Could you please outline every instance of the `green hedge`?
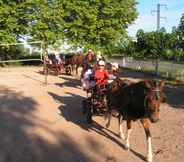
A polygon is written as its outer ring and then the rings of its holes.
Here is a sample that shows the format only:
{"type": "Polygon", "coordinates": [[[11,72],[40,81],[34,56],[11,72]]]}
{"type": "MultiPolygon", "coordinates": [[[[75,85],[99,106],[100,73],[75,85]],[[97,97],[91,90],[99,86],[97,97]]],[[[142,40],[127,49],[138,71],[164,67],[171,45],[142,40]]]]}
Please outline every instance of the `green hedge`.
{"type": "MultiPolygon", "coordinates": [[[[42,64],[41,60],[31,60],[29,61],[23,61],[22,60],[21,65],[41,65],[42,64]]],[[[27,55],[19,57],[20,60],[27,59],[41,59],[40,56],[41,55],[27,55]]]]}
{"type": "MultiPolygon", "coordinates": [[[[42,64],[42,60],[41,62],[40,58],[41,60],[40,55],[22,55],[24,56],[20,56],[17,58],[11,59],[14,60],[19,60],[34,59],[39,59],[37,60],[22,61],[18,62],[8,62],[0,63],[0,66],[4,67],[5,66],[19,66],[23,65],[21,66],[28,65],[33,65],[38,66],[42,64]]],[[[10,58],[9,60],[11,60],[10,58]]]]}

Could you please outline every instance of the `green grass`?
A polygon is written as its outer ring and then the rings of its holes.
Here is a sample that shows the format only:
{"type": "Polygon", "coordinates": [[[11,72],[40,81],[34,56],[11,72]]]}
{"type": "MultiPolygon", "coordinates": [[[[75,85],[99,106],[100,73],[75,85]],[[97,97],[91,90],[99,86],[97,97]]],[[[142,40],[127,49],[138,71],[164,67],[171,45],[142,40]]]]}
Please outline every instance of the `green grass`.
{"type": "MultiPolygon", "coordinates": [[[[167,84],[178,85],[176,86],[180,85],[184,85],[184,79],[182,80],[178,79],[174,76],[177,76],[175,75],[170,74],[169,76],[165,76],[165,73],[167,72],[163,71],[159,71],[160,73],[159,72],[159,77],[157,78],[163,79],[165,80],[167,84]]],[[[123,68],[125,67],[121,68],[122,72],[123,70],[127,70],[135,72],[139,72],[144,73],[150,75],[155,75],[156,78],[155,72],[154,70],[148,69],[143,69],[139,70],[132,68],[123,68]]]]}

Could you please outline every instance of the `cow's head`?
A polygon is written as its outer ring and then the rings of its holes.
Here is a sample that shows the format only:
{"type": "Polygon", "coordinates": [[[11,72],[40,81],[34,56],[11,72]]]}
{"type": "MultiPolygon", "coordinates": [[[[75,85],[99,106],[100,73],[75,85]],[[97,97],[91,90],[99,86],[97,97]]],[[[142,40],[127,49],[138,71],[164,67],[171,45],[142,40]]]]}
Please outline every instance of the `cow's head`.
{"type": "Polygon", "coordinates": [[[151,80],[153,81],[145,81],[145,84],[147,88],[147,91],[144,102],[144,106],[146,110],[146,114],[149,118],[151,121],[152,122],[157,122],[159,120],[160,110],[160,104],[163,102],[165,102],[165,96],[163,92],[163,87],[164,89],[165,82],[163,81],[159,82],[161,81],[151,80]]]}

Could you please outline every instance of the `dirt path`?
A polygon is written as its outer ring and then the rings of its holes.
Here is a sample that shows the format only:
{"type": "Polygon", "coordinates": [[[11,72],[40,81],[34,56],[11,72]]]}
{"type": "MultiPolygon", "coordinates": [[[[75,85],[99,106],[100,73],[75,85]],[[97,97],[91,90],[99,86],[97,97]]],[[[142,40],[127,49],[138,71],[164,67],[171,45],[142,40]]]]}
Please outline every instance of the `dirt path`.
{"type": "MultiPolygon", "coordinates": [[[[105,123],[103,117],[94,117],[94,125],[87,125],[81,110],[81,102],[85,95],[80,86],[80,82],[73,77],[63,75],[59,77],[51,76],[48,77],[48,85],[44,86],[44,76],[39,73],[42,68],[33,67],[25,68],[8,68],[0,69],[0,149],[0,162],[88,162],[105,162],[109,159],[115,159],[116,162],[143,162],[146,154],[146,142],[144,132],[139,122],[134,124],[132,134],[130,138],[131,150],[127,151],[123,149],[123,141],[118,138],[118,127],[117,122],[114,118],[109,129],[104,128],[105,123]]],[[[168,104],[162,105],[161,116],[161,120],[156,124],[152,125],[151,129],[153,140],[154,162],[183,162],[184,156],[184,98],[184,87],[175,87],[167,86],[166,90],[168,98],[168,104]]],[[[132,74],[126,73],[126,78],[132,78],[132,74]]],[[[136,79],[146,76],[136,75],[136,79]]]]}

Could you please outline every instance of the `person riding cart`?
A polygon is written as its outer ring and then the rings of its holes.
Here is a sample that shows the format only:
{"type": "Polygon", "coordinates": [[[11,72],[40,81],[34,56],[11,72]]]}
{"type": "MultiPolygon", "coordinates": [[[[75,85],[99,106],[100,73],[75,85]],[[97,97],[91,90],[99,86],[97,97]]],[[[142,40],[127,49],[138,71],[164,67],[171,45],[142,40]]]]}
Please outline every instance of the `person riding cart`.
{"type": "Polygon", "coordinates": [[[100,60],[97,65],[97,68],[90,69],[94,71],[86,71],[86,73],[84,73],[84,80],[86,75],[87,76],[89,83],[88,81],[89,88],[90,89],[86,90],[87,94],[87,98],[82,102],[83,108],[83,113],[87,115],[86,118],[88,123],[91,123],[92,121],[92,116],[96,114],[97,115],[101,115],[105,113],[107,109],[107,102],[106,97],[111,87],[111,82],[108,81],[117,78],[115,77],[112,78],[113,74],[109,73],[106,68],[106,64],[105,61],[101,60],[100,60]],[[91,87],[91,81],[96,84],[92,84],[92,86],[91,87]],[[91,95],[88,95],[88,91],[89,93],[91,95]]]}
{"type": "Polygon", "coordinates": [[[95,71],[95,75],[94,75],[96,82],[96,86],[99,87],[103,87],[104,85],[104,88],[106,84],[107,85],[109,76],[108,72],[105,70],[105,61],[101,60],[98,62],[98,69],[95,71]]]}
{"type": "Polygon", "coordinates": [[[99,69],[95,70],[94,75],[94,79],[96,84],[95,85],[92,89],[92,98],[95,99],[96,102],[98,106],[96,107],[100,108],[104,107],[104,98],[106,91],[107,93],[108,87],[108,81],[109,75],[107,71],[105,69],[105,61],[101,60],[98,63],[98,68],[99,69]]]}
{"type": "Polygon", "coordinates": [[[96,64],[96,57],[92,49],[90,49],[92,48],[88,49],[88,51],[82,63],[82,69],[83,67],[81,74],[81,78],[83,78],[83,74],[90,68],[93,68],[94,64],[96,64]]]}

